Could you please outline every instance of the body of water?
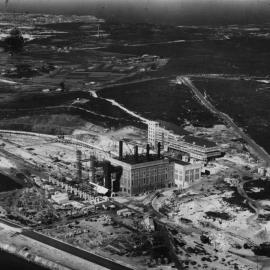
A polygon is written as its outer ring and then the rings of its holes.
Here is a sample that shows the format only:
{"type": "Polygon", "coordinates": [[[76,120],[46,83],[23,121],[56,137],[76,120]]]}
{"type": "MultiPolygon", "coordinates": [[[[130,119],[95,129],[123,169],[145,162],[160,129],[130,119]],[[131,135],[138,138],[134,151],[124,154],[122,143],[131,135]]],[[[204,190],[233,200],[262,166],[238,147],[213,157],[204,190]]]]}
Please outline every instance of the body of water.
{"type": "Polygon", "coordinates": [[[0,192],[14,190],[14,189],[18,189],[22,187],[21,185],[17,183],[13,180],[7,176],[2,174],[0,174],[0,192]]]}
{"type": "Polygon", "coordinates": [[[28,262],[23,259],[20,258],[11,254],[7,253],[3,251],[0,251],[0,260],[1,270],[46,270],[46,269],[42,267],[28,262]]]}

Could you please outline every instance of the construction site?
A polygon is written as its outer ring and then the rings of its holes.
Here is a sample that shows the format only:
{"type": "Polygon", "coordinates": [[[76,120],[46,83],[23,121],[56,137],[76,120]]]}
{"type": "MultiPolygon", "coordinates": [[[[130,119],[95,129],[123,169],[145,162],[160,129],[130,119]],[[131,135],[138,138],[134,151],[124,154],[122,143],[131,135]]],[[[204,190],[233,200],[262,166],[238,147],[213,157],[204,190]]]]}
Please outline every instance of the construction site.
{"type": "MultiPolygon", "coordinates": [[[[209,54],[208,39],[203,51],[203,40],[221,35],[221,28],[205,29],[200,34],[196,28],[170,27],[144,24],[128,25],[115,25],[92,16],[73,16],[9,13],[1,15],[2,29],[0,40],[5,46],[0,56],[1,79],[0,112],[0,249],[53,270],[82,270],[189,269],[270,270],[270,264],[270,180],[269,155],[263,145],[249,134],[247,127],[217,105],[206,92],[206,86],[199,89],[194,84],[195,78],[230,77],[235,83],[261,79],[260,84],[269,84],[269,78],[255,77],[223,74],[224,59],[219,63],[215,53],[209,54]],[[15,53],[12,44],[15,38],[19,42],[20,52],[15,53]],[[214,56],[214,63],[208,56],[214,56]],[[190,50],[186,44],[194,46],[190,50]],[[222,72],[218,75],[212,72],[222,72]]],[[[226,45],[217,54],[223,56],[226,45]]],[[[240,97],[238,109],[244,104],[240,97]]],[[[230,59],[236,59],[235,55],[228,54],[230,59]]],[[[231,105],[224,96],[224,104],[231,105]]],[[[267,122],[260,123],[266,130],[267,122]]],[[[216,53],[217,42],[212,49],[216,53]]],[[[237,115],[241,120],[242,110],[237,115]]],[[[227,82],[221,89],[227,89],[227,82]]],[[[215,94],[218,87],[212,87],[215,94]]],[[[234,51],[231,46],[228,51],[234,51]]]]}
{"type": "MultiPolygon", "coordinates": [[[[155,236],[155,226],[146,206],[141,200],[130,208],[114,199],[121,198],[120,181],[123,171],[122,167],[116,164],[120,160],[124,161],[124,158],[132,157],[131,146],[121,141],[117,147],[118,154],[107,152],[97,146],[86,143],[67,136],[52,136],[22,132],[10,132],[6,131],[1,133],[1,164],[5,165],[5,170],[17,181],[18,172],[23,172],[22,188],[2,193],[0,197],[1,205],[6,209],[5,216],[14,221],[29,226],[42,233],[106,257],[111,257],[135,265],[149,265],[153,267],[159,265],[174,265],[170,255],[161,251],[167,249],[161,242],[159,234],[155,236]],[[12,157],[12,163],[7,161],[12,157]]],[[[148,152],[140,155],[145,157],[150,155],[148,147],[148,152]]],[[[151,194],[143,196],[143,200],[146,201],[151,194]]]]}
{"type": "MultiPolygon", "coordinates": [[[[267,179],[267,170],[262,170],[260,163],[238,149],[242,143],[236,140],[226,146],[224,138],[219,138],[221,126],[214,129],[200,129],[199,134],[212,134],[227,153],[223,156],[210,161],[204,166],[202,162],[189,164],[189,159],[185,154],[181,160],[176,160],[175,152],[165,152],[159,143],[156,150],[144,142],[146,134],[127,127],[121,130],[107,131],[99,139],[87,138],[78,132],[73,135],[47,135],[28,132],[1,131],[1,170],[6,172],[9,177],[20,184],[22,188],[0,193],[0,201],[4,211],[3,215],[16,222],[29,226],[38,232],[105,257],[110,257],[131,265],[136,265],[138,269],[166,267],[189,269],[213,268],[240,269],[256,269],[258,259],[255,254],[260,253],[262,243],[266,243],[269,229],[267,198],[264,196],[264,206],[249,199],[240,184],[256,179],[267,179]],[[122,140],[118,141],[115,136],[123,135],[122,140]],[[196,170],[200,171],[200,176],[196,178],[196,170]],[[182,169],[185,176],[182,181],[182,169]]],[[[226,134],[231,135],[229,130],[223,130],[226,134]]],[[[252,187],[247,190],[250,196],[252,187]]]]}

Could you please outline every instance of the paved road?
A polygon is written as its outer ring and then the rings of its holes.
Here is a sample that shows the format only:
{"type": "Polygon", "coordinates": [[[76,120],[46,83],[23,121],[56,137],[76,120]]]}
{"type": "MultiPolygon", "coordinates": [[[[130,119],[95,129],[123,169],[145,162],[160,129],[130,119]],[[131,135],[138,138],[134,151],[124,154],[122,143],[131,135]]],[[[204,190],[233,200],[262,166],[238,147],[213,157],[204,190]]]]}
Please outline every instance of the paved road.
{"type": "Polygon", "coordinates": [[[261,224],[260,226],[257,220],[259,216],[260,210],[262,210],[262,208],[261,204],[257,201],[249,197],[246,192],[244,188],[244,184],[254,180],[249,180],[241,182],[237,186],[237,190],[240,195],[246,199],[248,204],[255,212],[256,213],[247,218],[247,224],[254,225],[252,226],[257,226],[258,230],[261,229],[261,224]]]}
{"type": "Polygon", "coordinates": [[[132,270],[137,269],[119,263],[100,256],[89,252],[70,245],[56,239],[47,236],[36,232],[32,230],[24,228],[21,226],[11,221],[4,219],[0,218],[0,222],[13,227],[23,229],[22,234],[23,235],[40,242],[76,256],[106,268],[108,269],[115,270],[132,270]]]}
{"type": "Polygon", "coordinates": [[[177,77],[177,82],[181,84],[183,83],[188,87],[191,89],[195,96],[199,99],[201,103],[213,113],[217,115],[222,119],[223,119],[226,124],[234,129],[235,132],[243,138],[246,142],[257,154],[257,156],[263,160],[265,164],[265,166],[269,166],[270,164],[270,155],[252,139],[240,128],[236,125],[232,119],[226,114],[222,112],[221,112],[214,107],[194,85],[189,78],[180,76],[177,77]]]}

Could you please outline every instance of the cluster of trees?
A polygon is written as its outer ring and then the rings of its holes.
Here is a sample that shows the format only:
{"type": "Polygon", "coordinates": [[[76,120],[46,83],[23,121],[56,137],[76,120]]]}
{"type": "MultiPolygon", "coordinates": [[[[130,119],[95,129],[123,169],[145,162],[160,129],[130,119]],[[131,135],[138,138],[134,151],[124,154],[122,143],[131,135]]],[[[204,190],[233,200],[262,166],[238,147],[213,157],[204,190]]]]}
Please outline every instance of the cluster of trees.
{"type": "Polygon", "coordinates": [[[14,52],[21,51],[23,49],[24,43],[24,39],[19,29],[18,28],[14,28],[10,31],[10,35],[5,39],[5,46],[8,51],[14,52]]]}

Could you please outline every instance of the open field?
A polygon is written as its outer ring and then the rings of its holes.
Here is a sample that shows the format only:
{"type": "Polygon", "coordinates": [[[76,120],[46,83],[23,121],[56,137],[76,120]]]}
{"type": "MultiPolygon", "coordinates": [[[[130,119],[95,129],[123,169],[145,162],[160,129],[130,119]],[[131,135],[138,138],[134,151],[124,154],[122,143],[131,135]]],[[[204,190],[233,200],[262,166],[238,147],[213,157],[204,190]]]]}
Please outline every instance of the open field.
{"type": "Polygon", "coordinates": [[[206,93],[210,101],[221,111],[231,116],[240,127],[245,131],[260,145],[265,148],[266,151],[270,152],[270,146],[267,138],[270,136],[270,130],[269,126],[270,118],[270,112],[269,108],[270,96],[269,87],[267,83],[253,80],[234,80],[212,79],[195,79],[195,84],[201,91],[206,93]]]}
{"type": "Polygon", "coordinates": [[[192,124],[196,126],[201,126],[210,127],[221,122],[216,118],[194,99],[186,86],[179,86],[166,79],[163,79],[158,81],[138,83],[131,85],[108,88],[100,91],[98,93],[105,98],[114,99],[128,108],[140,114],[149,119],[155,120],[159,119],[174,123],[179,125],[192,124]]]}

